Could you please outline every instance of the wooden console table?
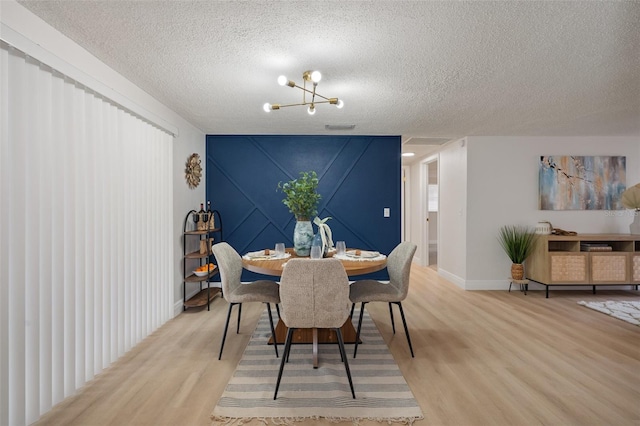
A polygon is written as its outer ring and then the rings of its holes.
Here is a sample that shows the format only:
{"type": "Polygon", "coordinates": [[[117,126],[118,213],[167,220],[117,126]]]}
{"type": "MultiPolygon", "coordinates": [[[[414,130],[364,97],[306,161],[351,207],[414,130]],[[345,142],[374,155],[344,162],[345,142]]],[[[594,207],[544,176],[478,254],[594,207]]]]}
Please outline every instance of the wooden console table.
{"type": "Polygon", "coordinates": [[[580,234],[573,236],[545,235],[539,238],[532,254],[526,261],[526,277],[530,280],[546,285],[546,297],[549,297],[549,286],[557,285],[568,286],[591,285],[595,294],[596,286],[625,285],[632,285],[637,290],[640,283],[640,235],[620,234],[580,234]]]}

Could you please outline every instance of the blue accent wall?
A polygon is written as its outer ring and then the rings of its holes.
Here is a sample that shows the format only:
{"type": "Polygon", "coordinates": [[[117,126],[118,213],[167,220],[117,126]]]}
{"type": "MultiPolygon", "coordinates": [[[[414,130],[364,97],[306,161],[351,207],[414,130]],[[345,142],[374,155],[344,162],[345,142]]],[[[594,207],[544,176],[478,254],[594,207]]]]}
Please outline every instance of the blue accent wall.
{"type": "MultiPolygon", "coordinates": [[[[316,171],[319,178],[318,192],[323,196],[318,209],[320,218],[333,217],[328,222],[333,234],[333,241],[344,240],[348,247],[376,250],[387,255],[400,241],[401,163],[401,136],[329,136],[261,135],[208,135],[206,141],[206,195],[222,218],[224,239],[240,253],[274,247],[275,242],[284,242],[287,247],[291,247],[295,219],[282,202],[284,194],[276,190],[278,183],[297,178],[301,171],[316,171]],[[390,208],[391,214],[388,218],[383,217],[383,208],[390,208]]],[[[243,280],[249,281],[265,277],[244,270],[243,280]]],[[[388,279],[387,270],[369,275],[365,278],[388,279]]]]}

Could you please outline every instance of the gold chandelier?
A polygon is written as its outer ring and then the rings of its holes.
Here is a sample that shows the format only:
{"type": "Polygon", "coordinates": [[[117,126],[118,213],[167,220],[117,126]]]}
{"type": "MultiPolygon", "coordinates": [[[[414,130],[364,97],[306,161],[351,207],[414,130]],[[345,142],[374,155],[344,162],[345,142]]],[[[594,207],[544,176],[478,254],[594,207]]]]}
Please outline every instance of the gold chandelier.
{"type": "Polygon", "coordinates": [[[343,101],[337,98],[328,98],[323,96],[316,92],[316,90],[318,83],[321,79],[321,73],[318,71],[305,71],[303,74],[303,87],[299,86],[293,81],[282,75],[277,80],[281,86],[288,86],[292,88],[297,88],[303,91],[302,103],[288,104],[275,104],[265,103],[263,107],[265,112],[269,112],[273,110],[278,110],[285,107],[296,106],[308,106],[307,112],[311,115],[315,114],[315,104],[327,103],[332,105],[336,105],[337,108],[342,108],[344,105],[343,101]],[[308,82],[313,85],[312,91],[306,87],[308,82]],[[307,101],[307,94],[310,94],[310,101],[307,101]],[[321,98],[323,100],[318,100],[317,98],[321,98]]]}

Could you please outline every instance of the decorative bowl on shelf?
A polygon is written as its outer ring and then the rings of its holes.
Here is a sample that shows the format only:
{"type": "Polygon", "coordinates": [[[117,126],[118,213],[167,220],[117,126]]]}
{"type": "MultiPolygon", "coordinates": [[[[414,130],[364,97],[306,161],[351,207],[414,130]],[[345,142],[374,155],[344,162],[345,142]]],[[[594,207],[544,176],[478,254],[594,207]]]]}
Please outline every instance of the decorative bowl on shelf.
{"type": "Polygon", "coordinates": [[[209,274],[209,272],[205,270],[206,271],[196,271],[198,270],[194,271],[194,274],[199,277],[203,277],[209,274]]]}

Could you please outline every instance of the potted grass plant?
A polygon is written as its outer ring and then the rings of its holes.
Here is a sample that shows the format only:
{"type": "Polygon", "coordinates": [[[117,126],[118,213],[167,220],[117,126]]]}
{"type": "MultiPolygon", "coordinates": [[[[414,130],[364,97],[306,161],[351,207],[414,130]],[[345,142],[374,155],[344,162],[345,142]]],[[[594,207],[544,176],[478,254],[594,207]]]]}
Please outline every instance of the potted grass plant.
{"type": "Polygon", "coordinates": [[[511,273],[512,279],[516,280],[520,280],[524,279],[524,262],[533,251],[538,235],[530,227],[523,226],[508,225],[501,227],[498,239],[501,246],[509,258],[512,262],[511,273]]]}

